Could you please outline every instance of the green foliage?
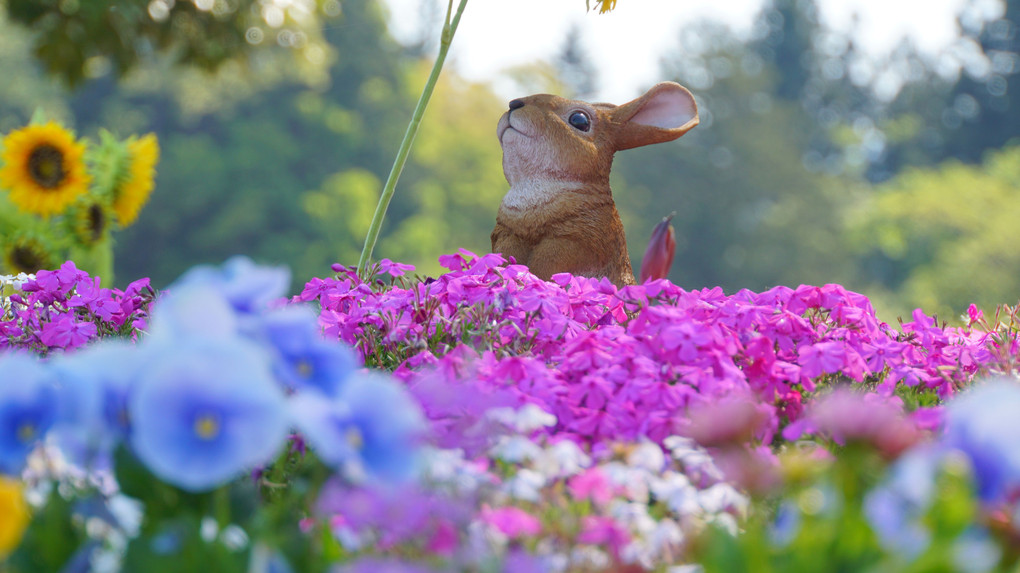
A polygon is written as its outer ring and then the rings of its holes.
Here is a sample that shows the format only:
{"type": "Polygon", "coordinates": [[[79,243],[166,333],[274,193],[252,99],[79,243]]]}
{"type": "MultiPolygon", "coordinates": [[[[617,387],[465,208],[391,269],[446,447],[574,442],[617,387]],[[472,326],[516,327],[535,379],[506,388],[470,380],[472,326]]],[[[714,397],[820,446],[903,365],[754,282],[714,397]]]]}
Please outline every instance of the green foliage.
{"type": "MultiPolygon", "coordinates": [[[[966,462],[953,458],[943,463],[933,485],[936,493],[921,512],[918,524],[930,532],[931,536],[916,555],[911,555],[906,545],[882,540],[872,527],[876,516],[868,517],[865,507],[869,495],[874,495],[877,477],[887,473],[888,465],[871,450],[858,444],[841,450],[830,462],[812,460],[814,477],[799,484],[794,480],[789,481],[777,497],[759,498],[738,536],[716,527],[696,542],[695,551],[706,572],[811,573],[818,571],[893,573],[946,573],[967,570],[960,561],[970,528],[980,521],[979,509],[973,495],[971,476],[966,462]]],[[[804,463],[801,455],[780,455],[786,470],[804,463]]],[[[1011,571],[1005,562],[997,571],[1011,571]]],[[[906,522],[900,526],[904,529],[912,525],[906,522]]],[[[893,513],[902,510],[887,508],[893,513]]]]}
{"type": "Polygon", "coordinates": [[[915,304],[948,319],[961,315],[972,302],[989,310],[999,303],[1013,304],[1020,295],[1020,255],[1016,248],[1020,235],[1016,222],[1020,217],[1020,146],[987,155],[984,165],[972,166],[953,161],[934,168],[908,170],[880,187],[849,213],[848,241],[862,258],[864,277],[871,281],[866,292],[889,292],[885,303],[906,317],[915,304]]]}
{"type": "MultiPolygon", "coordinates": [[[[289,47],[300,57],[321,52],[319,30],[320,10],[308,14],[301,6],[278,5],[251,0],[201,0],[177,2],[173,0],[117,0],[98,2],[86,0],[7,0],[6,8],[12,20],[35,31],[33,53],[49,72],[73,87],[102,74],[110,67],[119,77],[152,57],[154,52],[167,56],[176,62],[211,70],[231,61],[252,64],[260,45],[289,47]]],[[[325,17],[340,13],[340,3],[335,0],[325,0],[316,4],[325,17]]]]}

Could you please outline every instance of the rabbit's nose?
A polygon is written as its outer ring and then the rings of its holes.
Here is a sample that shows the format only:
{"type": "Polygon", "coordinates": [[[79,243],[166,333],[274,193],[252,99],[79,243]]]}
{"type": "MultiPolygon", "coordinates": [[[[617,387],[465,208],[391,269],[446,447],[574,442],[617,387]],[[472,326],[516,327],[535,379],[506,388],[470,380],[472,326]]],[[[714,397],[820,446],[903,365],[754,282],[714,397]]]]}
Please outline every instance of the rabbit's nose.
{"type": "Polygon", "coordinates": [[[514,99],[509,102],[509,110],[512,111],[520,108],[525,106],[525,102],[521,99],[514,99]]]}

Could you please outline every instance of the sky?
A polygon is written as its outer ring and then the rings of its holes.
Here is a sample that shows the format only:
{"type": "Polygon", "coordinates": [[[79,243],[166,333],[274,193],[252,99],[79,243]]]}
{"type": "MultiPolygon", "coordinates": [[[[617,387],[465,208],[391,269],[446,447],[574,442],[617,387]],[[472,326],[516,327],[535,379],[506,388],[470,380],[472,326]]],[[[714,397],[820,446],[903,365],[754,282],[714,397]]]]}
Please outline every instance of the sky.
{"type": "MultiPolygon", "coordinates": [[[[507,81],[505,71],[508,67],[551,58],[561,46],[568,30],[575,23],[580,26],[585,48],[599,63],[599,86],[594,99],[613,102],[626,101],[638,95],[641,89],[659,81],[658,72],[661,55],[677,48],[676,33],[682,26],[707,18],[722,21],[742,33],[748,33],[763,0],[618,0],[615,10],[606,14],[586,13],[584,0],[469,0],[447,63],[468,79],[490,81],[501,95],[513,97],[514,84],[507,81]]],[[[822,21],[836,29],[848,30],[856,14],[859,46],[877,56],[887,53],[905,36],[909,36],[922,52],[935,56],[958,35],[956,17],[968,0],[819,0],[822,21]]],[[[439,0],[386,0],[391,12],[391,29],[398,39],[409,40],[419,37],[423,23],[422,2],[441,1],[444,11],[446,2],[439,0]]],[[[998,0],[976,0],[988,5],[987,10],[994,11],[998,0]]]]}

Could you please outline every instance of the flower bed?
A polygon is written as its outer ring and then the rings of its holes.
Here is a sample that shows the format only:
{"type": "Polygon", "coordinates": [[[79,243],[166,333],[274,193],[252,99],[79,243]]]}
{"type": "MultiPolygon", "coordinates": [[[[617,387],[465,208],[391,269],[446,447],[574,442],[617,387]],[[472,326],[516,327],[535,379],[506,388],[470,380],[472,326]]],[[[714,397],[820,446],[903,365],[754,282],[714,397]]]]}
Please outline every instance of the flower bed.
{"type": "Polygon", "coordinates": [[[289,275],[242,259],[189,271],[148,311],[154,294],[142,280],[121,291],[103,289],[71,264],[13,284],[0,325],[4,379],[0,402],[0,469],[21,479],[35,516],[6,549],[13,570],[56,570],[75,558],[126,570],[171,571],[199,558],[223,571],[671,570],[923,570],[931,562],[962,570],[1005,571],[1014,568],[1020,457],[1013,440],[1020,389],[1012,379],[968,390],[977,379],[1012,371],[1019,344],[1010,309],[989,323],[973,308],[966,327],[949,327],[918,311],[898,328],[879,321],[866,297],[836,285],[726,294],[719,289],[685,291],[663,280],[619,290],[606,281],[558,274],[548,283],[497,256],[462,252],[440,258],[448,272],[434,279],[411,279],[409,266],[382,260],[369,283],[341,265],[332,278],[314,279],[290,302],[281,299],[289,275]]]}

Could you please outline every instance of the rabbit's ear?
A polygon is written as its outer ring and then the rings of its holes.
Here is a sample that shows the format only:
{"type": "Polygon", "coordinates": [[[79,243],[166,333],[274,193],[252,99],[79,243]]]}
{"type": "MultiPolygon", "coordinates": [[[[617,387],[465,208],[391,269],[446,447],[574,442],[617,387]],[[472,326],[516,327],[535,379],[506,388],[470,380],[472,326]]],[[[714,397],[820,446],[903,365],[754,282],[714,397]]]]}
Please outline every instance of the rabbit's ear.
{"type": "Polygon", "coordinates": [[[610,112],[613,122],[621,126],[615,137],[615,149],[622,150],[677,139],[699,123],[697,105],[691,93],[681,85],[671,82],[664,82],[658,84],[637,99],[617,107],[610,112]]]}

